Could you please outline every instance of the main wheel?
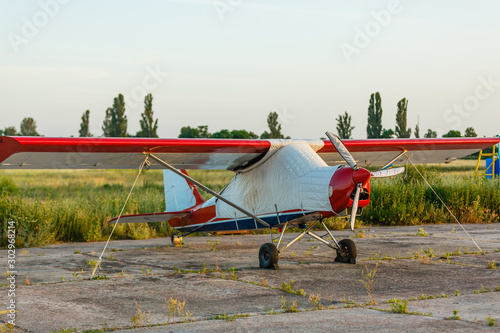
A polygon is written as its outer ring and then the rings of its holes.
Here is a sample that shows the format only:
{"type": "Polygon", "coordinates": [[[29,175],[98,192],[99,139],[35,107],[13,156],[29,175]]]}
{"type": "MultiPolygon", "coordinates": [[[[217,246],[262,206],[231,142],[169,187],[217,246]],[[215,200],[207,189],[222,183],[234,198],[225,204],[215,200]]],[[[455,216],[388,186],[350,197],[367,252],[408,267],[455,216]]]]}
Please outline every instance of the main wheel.
{"type": "Polygon", "coordinates": [[[278,262],[279,256],[278,258],[278,253],[277,249],[275,245],[271,243],[266,243],[261,246],[261,247],[259,251],[259,261],[260,267],[265,268],[275,268],[275,266],[278,262]]]}
{"type": "Polygon", "coordinates": [[[335,259],[336,262],[347,263],[355,264],[356,262],[355,260],[357,256],[357,249],[355,243],[350,239],[341,239],[343,240],[339,241],[340,249],[337,250],[337,256],[335,259]]]}

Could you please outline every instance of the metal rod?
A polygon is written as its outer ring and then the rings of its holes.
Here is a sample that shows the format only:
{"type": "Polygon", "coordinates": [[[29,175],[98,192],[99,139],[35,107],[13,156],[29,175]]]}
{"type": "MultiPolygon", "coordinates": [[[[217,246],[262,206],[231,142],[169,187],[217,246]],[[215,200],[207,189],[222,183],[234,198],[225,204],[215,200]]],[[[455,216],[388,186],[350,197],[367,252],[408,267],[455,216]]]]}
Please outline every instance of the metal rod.
{"type": "Polygon", "coordinates": [[[286,222],[283,227],[282,231],[279,237],[276,247],[279,248],[280,244],[282,240],[282,238],[284,234],[288,224],[288,222],[286,222]]]}
{"type": "Polygon", "coordinates": [[[281,253],[287,248],[290,246],[305,235],[308,232],[306,231],[305,231],[300,234],[294,239],[281,249],[278,249],[278,252],[281,253]]]}
{"type": "Polygon", "coordinates": [[[322,220],[321,223],[326,231],[327,231],[331,238],[335,243],[338,248],[340,248],[340,246],[336,240],[333,236],[329,229],[327,227],[322,220]]]}
{"type": "Polygon", "coordinates": [[[385,169],[391,165],[392,165],[392,163],[402,156],[407,152],[407,150],[403,150],[402,152],[389,162],[384,165],[380,170],[384,170],[385,169]]]}
{"type": "Polygon", "coordinates": [[[275,207],[275,209],[277,217],[278,225],[282,223],[280,221],[278,209],[276,204],[274,205],[275,207]]]}
{"type": "Polygon", "coordinates": [[[247,216],[254,218],[258,222],[265,226],[270,228],[270,225],[255,215],[240,207],[228,200],[204,185],[190,177],[184,174],[175,168],[154,155],[149,153],[144,153],[160,164],[164,166],[178,175],[194,184],[206,192],[207,192],[227,204],[241,212],[247,216]]]}
{"type": "Polygon", "coordinates": [[[322,238],[311,231],[309,231],[305,232],[310,236],[323,243],[331,248],[336,250],[337,248],[333,246],[327,241],[322,238]]]}

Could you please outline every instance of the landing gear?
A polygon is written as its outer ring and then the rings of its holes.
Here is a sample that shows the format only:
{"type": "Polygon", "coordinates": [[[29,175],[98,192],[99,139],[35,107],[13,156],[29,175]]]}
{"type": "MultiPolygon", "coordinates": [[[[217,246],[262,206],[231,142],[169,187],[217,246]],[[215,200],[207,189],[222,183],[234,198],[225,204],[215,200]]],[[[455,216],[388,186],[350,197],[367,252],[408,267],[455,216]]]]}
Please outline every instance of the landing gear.
{"type": "Polygon", "coordinates": [[[279,259],[279,254],[285,251],[290,246],[305,235],[307,235],[323,243],[338,253],[335,259],[336,262],[356,264],[357,250],[355,243],[350,239],[343,239],[337,242],[330,231],[324,223],[322,217],[320,220],[308,225],[304,224],[295,225],[288,222],[284,224],[279,237],[275,237],[271,236],[272,243],[266,243],[261,246],[259,253],[259,265],[263,268],[270,268],[279,269],[277,264],[279,259]],[[280,247],[282,239],[286,229],[289,224],[299,228],[303,231],[287,244],[280,247]],[[327,233],[321,237],[311,230],[319,221],[327,233]],[[328,236],[333,240],[333,244],[326,239],[328,236]],[[273,243],[277,241],[276,245],[273,243]]]}
{"type": "Polygon", "coordinates": [[[277,265],[279,257],[278,252],[278,251],[275,245],[271,243],[266,243],[261,246],[261,247],[259,251],[259,261],[260,267],[270,269],[270,268],[279,269],[278,265],[277,265]]]}
{"type": "Polygon", "coordinates": [[[355,243],[350,239],[342,239],[339,243],[339,249],[337,249],[337,256],[335,259],[336,262],[356,264],[357,250],[355,243]]]}

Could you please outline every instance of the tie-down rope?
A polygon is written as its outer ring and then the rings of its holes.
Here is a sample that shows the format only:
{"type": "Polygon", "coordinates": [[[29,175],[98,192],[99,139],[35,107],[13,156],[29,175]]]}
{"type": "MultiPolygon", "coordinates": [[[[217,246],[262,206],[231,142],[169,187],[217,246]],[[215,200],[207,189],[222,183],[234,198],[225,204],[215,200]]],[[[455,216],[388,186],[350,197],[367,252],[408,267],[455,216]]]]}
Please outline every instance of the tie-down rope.
{"type": "Polygon", "coordinates": [[[100,266],[101,262],[102,262],[102,258],[110,241],[112,236],[119,221],[122,215],[135,186],[143,169],[148,162],[148,156],[147,156],[144,161],[140,164],[138,173],[134,182],[127,197],[118,217],[114,225],[110,234],[97,263],[94,268],[92,272],[91,279],[93,278],[95,273],[100,266]]]}
{"type": "Polygon", "coordinates": [[[468,236],[479,250],[483,255],[485,253],[484,252],[479,246],[474,239],[467,231],[459,221],[453,213],[438,194],[427,180],[411,160],[409,156],[405,153],[405,155],[410,163],[415,169],[426,183],[443,205],[458,224],[468,236]]]}

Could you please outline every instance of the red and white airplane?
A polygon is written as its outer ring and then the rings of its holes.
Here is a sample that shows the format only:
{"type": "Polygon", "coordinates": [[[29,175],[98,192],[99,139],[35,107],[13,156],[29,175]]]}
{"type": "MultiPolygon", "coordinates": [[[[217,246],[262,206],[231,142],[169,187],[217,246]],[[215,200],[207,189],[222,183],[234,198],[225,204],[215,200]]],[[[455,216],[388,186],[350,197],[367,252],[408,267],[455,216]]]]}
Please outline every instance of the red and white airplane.
{"type": "Polygon", "coordinates": [[[262,245],[259,252],[259,266],[266,268],[277,268],[279,254],[306,234],[325,244],[337,252],[336,262],[355,263],[357,252],[354,242],[349,239],[336,240],[323,222],[323,217],[351,215],[350,226],[354,229],[355,217],[370,202],[370,178],[391,176],[401,173],[405,168],[387,169],[390,165],[404,163],[409,159],[415,164],[430,163],[447,163],[499,143],[500,138],[401,139],[345,140],[345,144],[333,134],[327,132],[330,141],[308,140],[155,139],[149,138],[57,138],[35,137],[0,137],[0,169],[136,169],[144,165],[148,168],[164,168],[166,212],[147,214],[121,216],[118,222],[159,222],[166,221],[182,235],[194,232],[231,231],[280,228],[281,232],[276,238],[271,232],[271,242],[262,245]],[[227,169],[235,172],[235,176],[220,193],[215,193],[187,175],[185,169],[227,169]],[[281,244],[283,234],[288,226],[295,226],[303,231],[286,245],[281,244]],[[325,229],[327,234],[321,236],[310,230],[319,222],[325,229]],[[214,195],[211,199],[204,201],[198,191],[198,187],[214,195]],[[357,165],[365,166],[384,165],[379,171],[371,172],[357,165]],[[305,222],[300,218],[319,213],[319,219],[305,222]]]}

